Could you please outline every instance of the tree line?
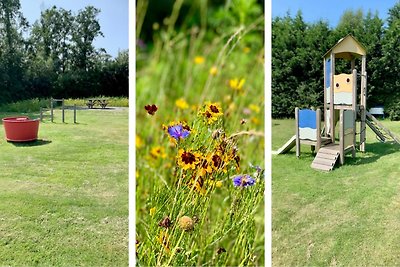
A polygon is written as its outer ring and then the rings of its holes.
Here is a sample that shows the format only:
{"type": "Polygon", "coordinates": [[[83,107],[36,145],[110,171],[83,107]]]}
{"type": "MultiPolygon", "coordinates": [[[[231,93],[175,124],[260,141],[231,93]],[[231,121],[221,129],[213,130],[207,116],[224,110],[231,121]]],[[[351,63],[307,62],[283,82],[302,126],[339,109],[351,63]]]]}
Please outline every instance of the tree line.
{"type": "MultiPolygon", "coordinates": [[[[351,33],[367,50],[367,94],[368,99],[367,108],[378,105],[384,105],[385,111],[392,120],[400,120],[400,2],[388,10],[388,17],[386,21],[380,19],[377,13],[369,12],[365,15],[361,10],[353,11],[349,10],[344,12],[336,28],[331,28],[327,22],[322,20],[312,23],[305,22],[300,11],[293,17],[288,14],[283,17],[275,17],[272,22],[272,114],[273,118],[293,117],[295,107],[305,108],[314,107],[323,107],[323,55],[342,38],[351,33]]],[[[337,67],[337,72],[349,72],[348,62],[340,62],[337,67]]],[[[361,65],[355,66],[360,71],[361,65]]]]}
{"type": "Polygon", "coordinates": [[[20,10],[21,6],[19,0],[0,0],[0,104],[26,99],[53,97],[73,98],[103,95],[108,96],[128,96],[128,51],[121,51],[116,58],[112,58],[103,48],[96,49],[92,42],[98,37],[103,35],[97,16],[101,11],[93,6],[88,6],[76,14],[62,8],[53,7],[41,12],[40,18],[30,26],[20,10]]]}

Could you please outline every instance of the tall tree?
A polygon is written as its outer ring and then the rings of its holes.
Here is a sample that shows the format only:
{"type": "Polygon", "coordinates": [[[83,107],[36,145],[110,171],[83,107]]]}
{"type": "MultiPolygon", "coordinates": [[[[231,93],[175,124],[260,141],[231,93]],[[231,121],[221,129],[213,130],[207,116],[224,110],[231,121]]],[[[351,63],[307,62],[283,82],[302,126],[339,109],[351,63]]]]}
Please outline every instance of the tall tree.
{"type": "Polygon", "coordinates": [[[28,25],[20,10],[20,4],[19,0],[1,0],[0,3],[0,80],[0,101],[6,100],[10,100],[14,98],[21,98],[24,93],[23,83],[22,81],[24,76],[23,59],[23,43],[22,32],[26,29],[28,25]]]}
{"type": "Polygon", "coordinates": [[[35,46],[34,51],[45,58],[46,60],[50,58],[53,61],[54,69],[57,73],[64,72],[68,69],[69,65],[71,51],[72,27],[74,18],[71,13],[72,12],[61,8],[59,10],[55,5],[53,7],[42,12],[40,20],[33,25],[31,36],[31,43],[35,46]]]}
{"type": "Polygon", "coordinates": [[[400,105],[398,100],[400,97],[400,81],[399,77],[400,69],[400,1],[394,7],[389,10],[388,23],[387,27],[385,30],[382,51],[383,49],[383,54],[381,63],[384,70],[384,79],[381,80],[386,96],[386,102],[387,110],[392,120],[393,119],[400,120],[400,105]]]}
{"type": "Polygon", "coordinates": [[[93,43],[94,39],[100,36],[104,36],[101,30],[97,17],[100,12],[100,10],[92,6],[88,6],[83,10],[81,10],[75,18],[74,25],[74,29],[72,37],[74,44],[73,48],[74,52],[74,64],[77,68],[82,69],[87,71],[93,66],[94,60],[96,53],[93,43]]]}

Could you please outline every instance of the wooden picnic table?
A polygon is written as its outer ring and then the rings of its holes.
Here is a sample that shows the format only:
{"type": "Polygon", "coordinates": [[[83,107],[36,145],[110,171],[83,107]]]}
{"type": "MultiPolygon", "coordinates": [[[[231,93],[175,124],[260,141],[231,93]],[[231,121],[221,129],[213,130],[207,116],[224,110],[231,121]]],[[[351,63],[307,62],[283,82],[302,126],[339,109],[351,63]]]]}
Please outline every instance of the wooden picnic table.
{"type": "Polygon", "coordinates": [[[108,100],[106,99],[87,99],[86,105],[87,105],[89,109],[95,108],[94,107],[97,103],[102,109],[106,108],[106,107],[108,104],[108,100]]]}

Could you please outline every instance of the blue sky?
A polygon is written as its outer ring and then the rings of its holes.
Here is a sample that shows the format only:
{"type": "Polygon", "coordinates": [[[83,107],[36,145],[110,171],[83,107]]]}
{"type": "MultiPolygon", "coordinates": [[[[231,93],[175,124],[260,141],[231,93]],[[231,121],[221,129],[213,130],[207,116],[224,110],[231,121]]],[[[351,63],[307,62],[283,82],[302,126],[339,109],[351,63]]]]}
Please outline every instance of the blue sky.
{"type": "Polygon", "coordinates": [[[399,0],[340,0],[329,0],[331,1],[323,0],[271,0],[272,4],[272,18],[277,16],[281,17],[285,16],[288,10],[292,17],[301,9],[303,17],[306,22],[314,22],[320,19],[328,22],[330,26],[335,27],[344,11],[349,9],[356,10],[360,8],[366,13],[370,10],[374,13],[378,10],[378,16],[382,19],[386,19],[389,8],[393,7],[399,0]]]}
{"type": "Polygon", "coordinates": [[[48,0],[20,0],[23,15],[32,25],[38,18],[39,20],[41,11],[50,8],[54,5],[58,7],[61,7],[67,10],[71,10],[76,15],[80,9],[84,9],[86,5],[91,5],[101,10],[101,11],[98,17],[104,37],[97,38],[94,43],[95,47],[100,48],[105,48],[108,54],[112,55],[114,57],[118,54],[118,50],[123,50],[128,48],[128,0],[48,0]]]}

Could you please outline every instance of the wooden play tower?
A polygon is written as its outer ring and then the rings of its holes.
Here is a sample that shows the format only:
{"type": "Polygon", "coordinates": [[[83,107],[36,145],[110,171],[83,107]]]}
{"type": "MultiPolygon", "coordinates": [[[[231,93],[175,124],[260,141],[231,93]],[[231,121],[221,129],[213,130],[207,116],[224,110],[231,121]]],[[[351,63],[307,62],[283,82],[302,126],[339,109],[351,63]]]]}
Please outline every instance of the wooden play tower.
{"type": "Polygon", "coordinates": [[[344,164],[345,160],[345,154],[351,153],[354,158],[357,149],[362,152],[365,152],[366,133],[366,126],[369,126],[377,136],[379,140],[384,141],[388,137],[400,144],[399,139],[375,119],[367,110],[367,83],[366,60],[366,50],[363,45],[356,40],[352,35],[348,35],[340,40],[323,56],[324,80],[324,102],[323,115],[324,119],[323,128],[321,131],[321,110],[317,110],[305,109],[301,110],[296,108],[295,112],[296,124],[296,135],[291,138],[285,145],[276,152],[276,154],[286,153],[296,145],[296,156],[300,157],[300,144],[304,144],[311,145],[313,151],[318,152],[311,165],[312,168],[327,171],[332,170],[339,159],[340,164],[344,164]],[[337,66],[347,66],[350,68],[347,73],[336,73],[337,66]],[[356,64],[360,60],[361,71],[357,73],[356,64]],[[358,147],[356,138],[358,134],[359,136],[358,147]],[[344,64],[335,64],[342,60],[344,64]]]}

